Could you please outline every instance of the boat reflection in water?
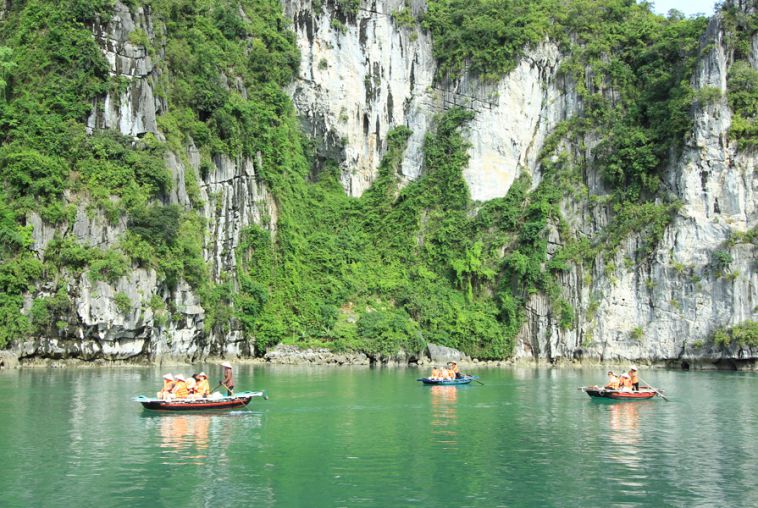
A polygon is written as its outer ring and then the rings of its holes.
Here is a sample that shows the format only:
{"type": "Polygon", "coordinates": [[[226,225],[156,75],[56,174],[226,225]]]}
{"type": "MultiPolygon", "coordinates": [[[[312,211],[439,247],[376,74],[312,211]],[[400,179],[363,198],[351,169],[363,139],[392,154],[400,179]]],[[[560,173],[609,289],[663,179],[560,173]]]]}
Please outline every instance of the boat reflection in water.
{"type": "Polygon", "coordinates": [[[177,459],[181,463],[197,463],[202,464],[207,457],[207,453],[209,438],[209,432],[212,416],[202,415],[171,415],[160,419],[160,432],[161,442],[160,446],[164,451],[164,463],[176,463],[177,459]]]}
{"type": "Polygon", "coordinates": [[[645,447],[641,425],[641,419],[640,412],[642,408],[655,402],[642,401],[631,403],[617,403],[608,405],[609,419],[609,431],[608,440],[610,447],[608,451],[608,459],[617,465],[619,472],[611,482],[617,484],[618,490],[636,496],[644,488],[648,479],[642,466],[645,447]]]}
{"type": "Polygon", "coordinates": [[[162,460],[163,464],[193,464],[202,465],[207,462],[210,454],[213,461],[222,460],[232,443],[232,434],[236,432],[246,432],[262,426],[262,414],[246,410],[240,410],[211,415],[205,414],[164,413],[157,415],[151,414],[147,416],[149,420],[157,423],[162,460]]]}
{"type": "Polygon", "coordinates": [[[435,442],[443,446],[443,448],[457,448],[457,404],[458,388],[455,386],[444,386],[440,385],[430,387],[431,394],[432,412],[432,433],[435,438],[435,442]]]}

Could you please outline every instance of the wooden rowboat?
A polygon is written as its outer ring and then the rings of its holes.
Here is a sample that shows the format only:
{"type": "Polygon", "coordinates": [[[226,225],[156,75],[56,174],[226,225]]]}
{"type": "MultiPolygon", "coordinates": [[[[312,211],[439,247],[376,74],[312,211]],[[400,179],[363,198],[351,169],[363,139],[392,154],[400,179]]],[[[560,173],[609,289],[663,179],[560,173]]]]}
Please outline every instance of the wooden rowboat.
{"type": "Polygon", "coordinates": [[[188,399],[175,399],[170,401],[154,398],[149,398],[142,395],[134,398],[134,401],[142,403],[143,407],[150,410],[171,411],[195,411],[228,409],[247,406],[254,397],[259,397],[268,398],[266,394],[262,391],[255,392],[249,391],[242,391],[230,396],[192,400],[188,399]]]}
{"type": "Polygon", "coordinates": [[[427,385],[460,385],[467,384],[471,383],[471,381],[479,379],[479,376],[470,376],[466,375],[462,377],[454,379],[443,379],[422,378],[416,379],[427,385]]]}
{"type": "Polygon", "coordinates": [[[658,391],[650,387],[640,387],[639,391],[621,391],[608,389],[596,386],[586,386],[581,389],[591,397],[618,400],[643,400],[650,399],[658,395],[660,395],[658,391]]]}

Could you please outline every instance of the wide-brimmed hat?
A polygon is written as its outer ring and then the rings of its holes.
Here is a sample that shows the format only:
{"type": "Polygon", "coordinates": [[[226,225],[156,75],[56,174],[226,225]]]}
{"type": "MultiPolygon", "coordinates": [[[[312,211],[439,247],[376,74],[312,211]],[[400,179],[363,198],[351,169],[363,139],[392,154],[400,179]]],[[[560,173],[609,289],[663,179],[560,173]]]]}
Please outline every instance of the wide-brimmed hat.
{"type": "Polygon", "coordinates": [[[177,374],[174,376],[176,380],[185,381],[187,381],[186,380],[183,374],[177,374]]]}
{"type": "Polygon", "coordinates": [[[637,371],[637,370],[636,366],[632,365],[631,367],[630,365],[630,370],[633,371],[637,371]]]}
{"type": "Polygon", "coordinates": [[[222,367],[231,369],[232,368],[231,364],[227,362],[223,362],[221,365],[222,367]]]}
{"type": "Polygon", "coordinates": [[[163,379],[166,379],[172,381],[174,380],[174,376],[170,373],[166,373],[165,375],[164,373],[163,379]]]}
{"type": "Polygon", "coordinates": [[[202,377],[206,378],[208,377],[206,373],[202,372],[201,371],[198,375],[197,373],[197,377],[202,377]]]}

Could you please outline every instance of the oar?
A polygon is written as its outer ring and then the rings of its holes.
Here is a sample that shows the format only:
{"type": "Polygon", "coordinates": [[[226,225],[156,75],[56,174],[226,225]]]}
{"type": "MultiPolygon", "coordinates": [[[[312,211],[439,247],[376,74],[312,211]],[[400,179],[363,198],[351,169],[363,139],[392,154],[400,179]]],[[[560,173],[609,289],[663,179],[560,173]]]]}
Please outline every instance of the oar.
{"type": "Polygon", "coordinates": [[[235,396],[233,390],[224,384],[222,383],[221,382],[220,386],[224,386],[231,394],[231,396],[235,396]]]}
{"type": "Polygon", "coordinates": [[[478,383],[483,386],[484,386],[484,383],[483,383],[477,379],[476,379],[472,376],[471,376],[473,381],[477,382],[478,383]]]}
{"type": "Polygon", "coordinates": [[[661,397],[666,401],[669,402],[669,399],[664,396],[663,394],[650,384],[638,376],[639,380],[650,388],[661,397]]]}

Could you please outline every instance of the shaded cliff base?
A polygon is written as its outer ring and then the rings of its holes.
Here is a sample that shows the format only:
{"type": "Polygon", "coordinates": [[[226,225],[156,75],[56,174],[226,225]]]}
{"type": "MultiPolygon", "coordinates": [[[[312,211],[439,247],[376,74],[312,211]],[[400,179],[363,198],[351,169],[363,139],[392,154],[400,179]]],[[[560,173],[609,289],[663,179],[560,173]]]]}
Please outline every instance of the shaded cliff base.
{"type": "Polygon", "coordinates": [[[363,353],[353,352],[334,352],[325,348],[301,348],[290,345],[278,345],[267,352],[263,358],[237,358],[231,359],[212,357],[194,360],[190,359],[160,358],[153,360],[138,357],[123,360],[63,358],[21,357],[10,351],[0,351],[0,370],[19,368],[80,368],[158,366],[184,366],[200,363],[214,365],[226,361],[232,361],[238,365],[342,366],[387,367],[429,367],[443,365],[450,361],[455,361],[463,368],[522,367],[551,368],[593,368],[624,370],[634,363],[642,368],[658,368],[682,370],[695,370],[754,371],[758,369],[755,358],[736,359],[732,358],[682,358],[653,361],[613,359],[605,360],[586,358],[580,360],[560,358],[553,361],[528,359],[524,358],[498,361],[485,361],[471,358],[452,348],[430,344],[421,354],[413,355],[402,352],[390,358],[371,358],[363,353]]]}

